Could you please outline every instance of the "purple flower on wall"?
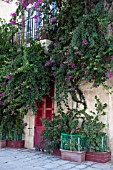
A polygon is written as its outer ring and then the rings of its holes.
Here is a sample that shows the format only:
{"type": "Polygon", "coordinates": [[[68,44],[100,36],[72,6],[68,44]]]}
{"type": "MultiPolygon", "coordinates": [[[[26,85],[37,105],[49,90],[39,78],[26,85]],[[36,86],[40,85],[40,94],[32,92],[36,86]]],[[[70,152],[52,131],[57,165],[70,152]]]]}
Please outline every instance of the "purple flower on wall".
{"type": "Polygon", "coordinates": [[[36,20],[38,18],[37,14],[36,16],[35,14],[33,18],[36,20]]]}
{"type": "Polygon", "coordinates": [[[16,20],[12,20],[11,23],[12,25],[16,24],[16,20]]]}
{"type": "Polygon", "coordinates": [[[0,105],[3,105],[4,103],[4,101],[3,103],[0,99],[0,105]]]}
{"type": "Polygon", "coordinates": [[[14,59],[12,59],[11,62],[14,62],[14,59]]]}
{"type": "Polygon", "coordinates": [[[72,63],[71,66],[73,68],[77,67],[75,65],[75,64],[72,63]]]}
{"type": "Polygon", "coordinates": [[[89,82],[89,80],[90,79],[86,78],[86,82],[89,82]]]}
{"type": "Polygon", "coordinates": [[[38,0],[38,3],[42,3],[42,0],[38,0]]]}
{"type": "Polygon", "coordinates": [[[55,16],[54,18],[51,18],[50,21],[52,23],[56,21],[56,20],[55,16]]]}
{"type": "Polygon", "coordinates": [[[16,16],[16,12],[10,14],[11,17],[15,17],[16,16]]]}
{"type": "Polygon", "coordinates": [[[24,26],[25,26],[25,20],[23,18],[21,21],[21,25],[24,26]]]}
{"type": "Polygon", "coordinates": [[[53,74],[51,75],[54,77],[57,75],[53,74]]]}
{"type": "Polygon", "coordinates": [[[75,90],[75,88],[71,88],[68,90],[73,91],[75,90]]]}
{"type": "Polygon", "coordinates": [[[5,94],[4,93],[5,92],[0,93],[0,97],[1,97],[5,94]]]}
{"type": "Polygon", "coordinates": [[[11,78],[10,74],[9,76],[8,74],[7,79],[10,80],[11,78]]]}
{"type": "Polygon", "coordinates": [[[112,33],[113,32],[113,28],[112,27],[109,31],[112,33]]]}
{"type": "Polygon", "coordinates": [[[49,61],[45,63],[45,66],[49,66],[51,63],[51,61],[49,61]]]}
{"type": "Polygon", "coordinates": [[[87,74],[86,70],[85,72],[84,70],[84,74],[87,74]]]}
{"type": "Polygon", "coordinates": [[[30,3],[27,2],[23,3],[23,6],[26,8],[29,4],[30,3]]]}
{"type": "Polygon", "coordinates": [[[113,74],[109,73],[111,74],[108,74],[108,78],[112,78],[113,76],[113,74]]]}
{"type": "Polygon", "coordinates": [[[54,42],[54,46],[57,46],[57,44],[58,43],[54,42]]]}
{"type": "Polygon", "coordinates": [[[53,70],[56,70],[56,68],[54,67],[50,68],[53,70]]]}
{"type": "Polygon", "coordinates": [[[72,76],[68,76],[68,80],[72,79],[72,76]]]}
{"type": "Polygon", "coordinates": [[[113,58],[113,56],[110,56],[111,61],[113,58]]]}
{"type": "Polygon", "coordinates": [[[88,42],[87,40],[83,40],[82,43],[82,45],[85,45],[86,44],[87,46],[88,42]]]}

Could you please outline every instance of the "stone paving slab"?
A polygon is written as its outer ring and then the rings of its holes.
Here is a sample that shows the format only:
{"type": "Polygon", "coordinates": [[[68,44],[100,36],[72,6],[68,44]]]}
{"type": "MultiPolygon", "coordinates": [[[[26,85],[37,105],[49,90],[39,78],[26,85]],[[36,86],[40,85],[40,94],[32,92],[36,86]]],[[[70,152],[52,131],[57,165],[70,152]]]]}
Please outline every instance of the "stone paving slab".
{"type": "Polygon", "coordinates": [[[34,150],[24,149],[20,149],[2,148],[4,149],[0,149],[0,170],[113,170],[113,162],[103,163],[98,163],[86,161],[81,163],[79,162],[72,162],[63,160],[59,157],[57,157],[47,154],[41,153],[43,152],[38,152],[34,150]]]}

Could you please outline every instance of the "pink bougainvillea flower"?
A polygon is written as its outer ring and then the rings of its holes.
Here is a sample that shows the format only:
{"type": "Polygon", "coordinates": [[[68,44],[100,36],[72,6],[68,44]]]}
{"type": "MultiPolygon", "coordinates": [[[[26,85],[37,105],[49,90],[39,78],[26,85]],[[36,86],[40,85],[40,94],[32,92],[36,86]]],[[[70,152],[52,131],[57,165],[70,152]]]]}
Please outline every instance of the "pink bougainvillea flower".
{"type": "Polygon", "coordinates": [[[49,66],[51,63],[51,61],[49,61],[45,63],[45,66],[49,66]]]}
{"type": "Polygon", "coordinates": [[[29,4],[33,4],[33,0],[29,0],[29,4]]]}
{"type": "Polygon", "coordinates": [[[3,103],[0,99],[0,105],[4,105],[4,101],[3,103]]]}
{"type": "Polygon", "coordinates": [[[113,58],[113,56],[110,56],[111,61],[113,58]]]}
{"type": "Polygon", "coordinates": [[[112,33],[113,32],[113,28],[112,27],[109,31],[112,33]]]}
{"type": "Polygon", "coordinates": [[[54,18],[51,18],[50,21],[52,23],[56,21],[56,20],[55,16],[54,18]]]}
{"type": "Polygon", "coordinates": [[[23,18],[21,21],[21,25],[24,26],[25,26],[25,20],[23,18]]]}
{"type": "Polygon", "coordinates": [[[0,97],[4,95],[4,92],[2,92],[1,94],[0,92],[0,97]]]}
{"type": "Polygon", "coordinates": [[[73,68],[77,67],[75,65],[75,64],[72,63],[71,66],[73,68]]]}
{"type": "Polygon", "coordinates": [[[42,0],[38,0],[38,3],[42,3],[42,0]]]}
{"type": "Polygon", "coordinates": [[[84,74],[87,74],[86,70],[85,72],[84,70],[84,74]]]}
{"type": "Polygon", "coordinates": [[[53,70],[56,70],[56,68],[54,67],[50,68],[53,70]]]}
{"type": "Polygon", "coordinates": [[[10,14],[11,17],[15,17],[16,16],[16,12],[10,14]]]}
{"type": "Polygon", "coordinates": [[[23,3],[23,6],[26,8],[29,4],[30,3],[27,2],[23,3]]]}
{"type": "Polygon", "coordinates": [[[54,46],[57,46],[57,43],[55,41],[54,46]]]}
{"type": "Polygon", "coordinates": [[[54,77],[57,75],[53,74],[51,75],[54,77]]]}
{"type": "Polygon", "coordinates": [[[75,88],[71,88],[68,90],[73,91],[75,90],[75,88]]]}
{"type": "Polygon", "coordinates": [[[36,1],[33,5],[34,7],[38,7],[39,5],[38,1],[37,3],[36,1]]]}
{"type": "Polygon", "coordinates": [[[36,16],[35,14],[33,18],[36,20],[38,18],[37,14],[36,16]]]}
{"type": "Polygon", "coordinates": [[[10,80],[11,78],[10,74],[9,76],[8,74],[7,79],[10,80]]]}
{"type": "Polygon", "coordinates": [[[109,73],[111,74],[108,74],[108,78],[112,78],[113,76],[113,74],[109,73]]]}
{"type": "Polygon", "coordinates": [[[90,79],[86,78],[86,82],[89,82],[89,80],[90,79]]]}
{"type": "Polygon", "coordinates": [[[69,81],[71,78],[72,80],[72,76],[68,76],[69,81]]]}
{"type": "Polygon", "coordinates": [[[11,23],[12,25],[16,24],[16,20],[12,20],[11,23]]]}
{"type": "Polygon", "coordinates": [[[85,45],[86,44],[87,46],[88,42],[87,40],[83,40],[82,43],[82,45],[85,45]]]}

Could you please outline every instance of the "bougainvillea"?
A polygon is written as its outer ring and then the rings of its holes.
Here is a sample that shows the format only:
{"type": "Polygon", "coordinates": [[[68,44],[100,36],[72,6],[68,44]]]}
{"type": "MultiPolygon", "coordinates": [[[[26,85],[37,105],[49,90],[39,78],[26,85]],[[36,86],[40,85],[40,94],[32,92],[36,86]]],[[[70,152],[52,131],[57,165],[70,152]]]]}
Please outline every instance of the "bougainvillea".
{"type": "Polygon", "coordinates": [[[2,75],[7,78],[7,86],[6,91],[1,90],[1,95],[4,91],[7,95],[11,90],[11,96],[13,92],[13,98],[21,103],[23,107],[34,108],[34,101],[38,100],[43,98],[43,94],[46,93],[50,80],[54,81],[56,88],[56,99],[59,105],[62,102],[66,102],[68,97],[68,93],[70,93],[74,101],[78,103],[82,103],[86,109],[86,106],[84,96],[78,86],[83,82],[87,83],[92,83],[92,87],[98,87],[101,83],[103,86],[105,81],[113,76],[112,71],[112,67],[113,61],[112,56],[113,56],[112,15],[112,10],[110,10],[112,4],[111,1],[98,0],[96,1],[70,0],[64,1],[60,0],[56,0],[56,7],[51,9],[52,0],[47,1],[37,0],[39,1],[31,0],[22,0],[16,2],[17,6],[16,12],[12,10],[11,14],[12,18],[10,22],[14,31],[16,27],[18,29],[25,28],[25,24],[28,19],[32,16],[36,23],[42,23],[41,28],[38,27],[37,31],[41,32],[41,33],[46,35],[52,42],[50,46],[48,55],[41,53],[41,46],[37,45],[36,49],[36,42],[30,41],[32,42],[29,48],[24,48],[24,36],[22,36],[23,42],[22,47],[16,47],[16,50],[10,46],[11,55],[12,57],[4,67],[7,69],[2,69],[2,75]],[[30,10],[28,9],[32,7],[31,14],[24,18],[25,11],[30,10]],[[43,17],[40,18],[41,13],[43,17]],[[18,48],[21,50],[17,50],[18,48]],[[14,60],[12,63],[12,59],[14,60]]]}

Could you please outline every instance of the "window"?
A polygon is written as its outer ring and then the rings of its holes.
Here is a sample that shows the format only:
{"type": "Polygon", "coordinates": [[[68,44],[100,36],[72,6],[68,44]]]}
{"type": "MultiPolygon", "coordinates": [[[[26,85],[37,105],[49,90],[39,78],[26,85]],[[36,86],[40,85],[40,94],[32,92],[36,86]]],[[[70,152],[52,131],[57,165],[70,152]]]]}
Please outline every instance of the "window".
{"type": "MultiPolygon", "coordinates": [[[[33,10],[32,6],[29,6],[26,11],[25,14],[25,18],[26,18],[30,17],[29,18],[25,23],[24,34],[24,36],[26,40],[27,43],[31,37],[32,38],[35,39],[33,40],[40,39],[40,33],[42,30],[43,27],[43,31],[47,31],[45,30],[47,29],[45,25],[46,25],[47,21],[48,23],[50,19],[50,16],[45,14],[41,12],[41,8],[43,8],[44,9],[44,6],[46,8],[46,5],[44,5],[48,2],[43,2],[41,6],[37,8],[37,10],[33,12],[33,10]]],[[[50,6],[51,14],[52,18],[53,17],[56,15],[57,11],[57,7],[56,0],[53,0],[53,1],[50,6]]],[[[54,30],[54,25],[53,28],[54,30]]],[[[45,9],[46,11],[47,9],[45,9]]]]}

